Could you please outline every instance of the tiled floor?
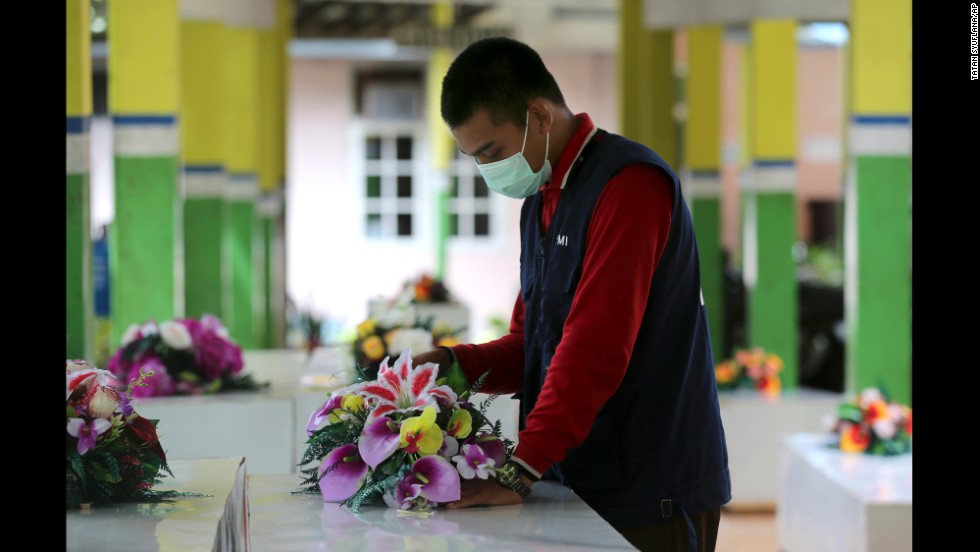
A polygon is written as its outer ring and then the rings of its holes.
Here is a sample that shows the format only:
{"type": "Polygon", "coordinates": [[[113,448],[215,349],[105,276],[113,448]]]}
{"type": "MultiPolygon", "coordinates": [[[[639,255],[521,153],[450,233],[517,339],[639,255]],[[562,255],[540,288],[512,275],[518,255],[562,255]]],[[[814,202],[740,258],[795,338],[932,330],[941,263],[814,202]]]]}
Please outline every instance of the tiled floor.
{"type": "Polygon", "coordinates": [[[730,512],[723,509],[719,529],[715,552],[779,552],[777,534],[775,512],[730,512]]]}

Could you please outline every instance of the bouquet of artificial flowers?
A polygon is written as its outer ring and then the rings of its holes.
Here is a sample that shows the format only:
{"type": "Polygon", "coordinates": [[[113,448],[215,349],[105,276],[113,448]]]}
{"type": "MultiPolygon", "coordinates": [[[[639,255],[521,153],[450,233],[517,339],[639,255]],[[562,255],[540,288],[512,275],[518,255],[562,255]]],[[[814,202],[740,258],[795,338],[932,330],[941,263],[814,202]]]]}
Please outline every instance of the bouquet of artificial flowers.
{"type": "Polygon", "coordinates": [[[443,281],[424,272],[416,278],[411,279],[405,282],[397,300],[398,304],[423,303],[445,303],[450,301],[450,294],[443,281]]]}
{"type": "Polygon", "coordinates": [[[219,319],[211,315],[204,315],[199,319],[176,319],[157,324],[151,321],[141,325],[132,325],[123,336],[122,343],[108,363],[108,369],[121,380],[127,381],[139,376],[142,368],[154,372],[145,385],[133,390],[136,397],[151,396],[188,395],[236,390],[255,390],[267,387],[268,383],[258,383],[248,374],[241,374],[243,367],[241,348],[230,339],[228,332],[219,319]]]}
{"type": "Polygon", "coordinates": [[[841,451],[890,456],[910,452],[912,445],[912,410],[907,406],[893,402],[877,388],[865,388],[853,401],[842,403],[838,408],[836,416],[831,416],[827,424],[838,437],[837,444],[841,451]]]}
{"type": "Polygon", "coordinates": [[[383,317],[370,317],[357,325],[357,332],[352,344],[352,353],[360,379],[371,380],[377,378],[380,365],[383,359],[397,356],[408,350],[428,350],[441,346],[452,346],[458,344],[459,340],[456,336],[457,331],[443,324],[434,325],[432,319],[425,321],[415,320],[411,322],[403,316],[388,313],[383,317]]]}
{"type": "Polygon", "coordinates": [[[143,378],[150,373],[143,373],[122,393],[114,385],[115,379],[109,371],[102,370],[83,360],[66,360],[66,508],[76,508],[86,503],[99,504],[135,501],[155,502],[180,494],[175,491],[160,492],[151,490],[165,471],[173,477],[156,432],[157,420],[149,420],[136,413],[130,403],[132,388],[144,385],[143,378]]]}
{"type": "Polygon", "coordinates": [[[362,504],[381,502],[393,508],[423,513],[440,504],[460,499],[461,479],[496,477],[495,467],[502,467],[513,452],[513,442],[501,436],[500,421],[491,425],[484,415],[493,395],[478,408],[466,399],[478,389],[483,377],[467,390],[466,378],[455,362],[447,377],[437,381],[438,364],[426,363],[412,368],[411,350],[405,350],[390,368],[386,357],[381,363],[377,380],[356,383],[332,393],[324,404],[312,413],[307,427],[308,447],[300,463],[303,480],[300,492],[321,492],[324,502],[340,502],[357,512],[362,504]]]}
{"type": "Polygon", "coordinates": [[[768,395],[777,395],[781,389],[781,382],[779,374],[783,367],[783,361],[778,355],[768,352],[761,348],[756,347],[752,349],[740,349],[736,350],[735,356],[720,363],[715,367],[715,376],[718,389],[723,390],[742,388],[754,388],[768,395]]]}

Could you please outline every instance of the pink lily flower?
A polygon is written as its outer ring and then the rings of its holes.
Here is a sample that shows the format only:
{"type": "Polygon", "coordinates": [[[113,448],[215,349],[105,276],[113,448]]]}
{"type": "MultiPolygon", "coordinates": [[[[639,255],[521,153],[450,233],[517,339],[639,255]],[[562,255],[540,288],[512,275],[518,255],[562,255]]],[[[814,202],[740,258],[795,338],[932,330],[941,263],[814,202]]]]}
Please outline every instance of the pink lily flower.
{"type": "Polygon", "coordinates": [[[434,363],[426,363],[412,368],[410,348],[400,354],[391,369],[388,365],[389,356],[384,358],[380,365],[377,380],[360,387],[357,393],[375,402],[375,406],[368,416],[368,423],[393,412],[405,412],[411,410],[419,410],[431,405],[439,412],[439,398],[450,404],[455,402],[457,397],[449,386],[436,386],[435,382],[438,376],[438,365],[434,363]]]}

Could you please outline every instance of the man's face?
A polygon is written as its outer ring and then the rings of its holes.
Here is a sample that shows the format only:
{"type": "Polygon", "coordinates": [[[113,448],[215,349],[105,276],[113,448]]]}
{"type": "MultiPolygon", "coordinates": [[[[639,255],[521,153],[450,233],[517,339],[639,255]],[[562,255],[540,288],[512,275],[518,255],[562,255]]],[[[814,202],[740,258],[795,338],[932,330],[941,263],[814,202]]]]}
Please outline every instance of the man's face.
{"type": "MultiPolygon", "coordinates": [[[[461,152],[476,159],[479,164],[486,164],[505,159],[521,151],[525,133],[523,128],[508,120],[496,125],[492,122],[486,109],[480,107],[468,120],[451,130],[461,152]]],[[[544,139],[535,132],[535,124],[528,129],[527,143],[524,147],[524,155],[533,171],[540,170],[544,162],[544,139]]]]}

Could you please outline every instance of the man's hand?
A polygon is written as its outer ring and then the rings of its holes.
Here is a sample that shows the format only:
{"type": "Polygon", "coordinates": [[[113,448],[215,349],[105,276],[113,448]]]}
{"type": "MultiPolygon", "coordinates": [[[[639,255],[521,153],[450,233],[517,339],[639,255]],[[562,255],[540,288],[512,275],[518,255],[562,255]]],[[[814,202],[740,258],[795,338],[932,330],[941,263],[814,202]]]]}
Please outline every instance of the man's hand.
{"type": "MultiPolygon", "coordinates": [[[[456,509],[474,506],[492,506],[520,504],[523,500],[516,492],[503,487],[492,478],[486,480],[476,479],[463,481],[461,487],[461,497],[458,501],[446,503],[446,509],[456,509]]],[[[530,485],[530,481],[525,478],[525,484],[530,485]]]]}
{"type": "Polygon", "coordinates": [[[439,365],[438,375],[441,377],[448,371],[452,364],[453,360],[451,354],[446,350],[442,348],[438,348],[416,355],[414,355],[412,359],[414,367],[430,362],[435,363],[439,365]]]}

